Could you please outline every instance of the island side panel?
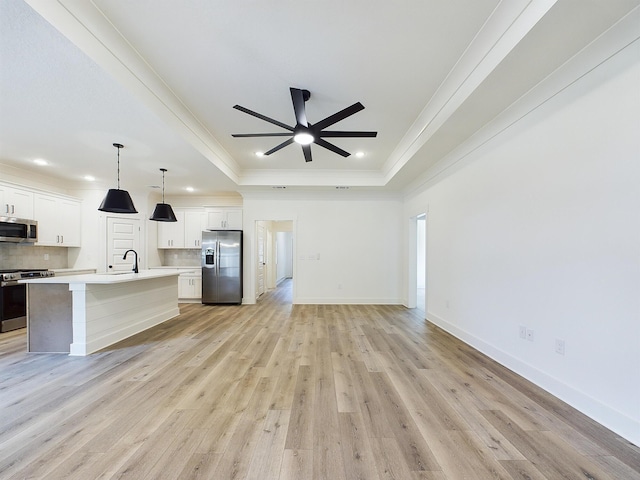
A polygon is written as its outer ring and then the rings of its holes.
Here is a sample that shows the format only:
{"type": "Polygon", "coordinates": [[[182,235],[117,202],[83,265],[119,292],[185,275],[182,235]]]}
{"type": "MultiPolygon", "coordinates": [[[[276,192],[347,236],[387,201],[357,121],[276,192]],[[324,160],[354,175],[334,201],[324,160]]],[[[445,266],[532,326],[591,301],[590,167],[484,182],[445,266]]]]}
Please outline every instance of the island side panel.
{"type": "Polygon", "coordinates": [[[28,306],[27,325],[28,351],[34,353],[68,353],[73,339],[72,330],[72,296],[66,284],[29,284],[28,289],[28,306]]]}
{"type": "Polygon", "coordinates": [[[128,282],[111,284],[71,283],[70,288],[73,294],[73,341],[69,355],[81,356],[90,354],[179,315],[178,298],[178,275],[159,278],[144,279],[128,282]]]}

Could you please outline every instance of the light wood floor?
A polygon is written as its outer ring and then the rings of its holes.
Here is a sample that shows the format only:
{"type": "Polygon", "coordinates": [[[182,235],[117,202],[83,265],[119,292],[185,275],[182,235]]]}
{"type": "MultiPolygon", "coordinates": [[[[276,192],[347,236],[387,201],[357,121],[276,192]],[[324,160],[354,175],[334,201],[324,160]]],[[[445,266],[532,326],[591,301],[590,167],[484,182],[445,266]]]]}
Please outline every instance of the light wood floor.
{"type": "Polygon", "coordinates": [[[0,478],[5,479],[221,479],[295,480],[382,479],[420,480],[499,479],[640,479],[640,450],[422,319],[412,311],[398,306],[290,306],[288,285],[269,294],[256,307],[181,305],[181,316],[99,353],[84,358],[26,354],[24,331],[0,335],[0,478]]]}

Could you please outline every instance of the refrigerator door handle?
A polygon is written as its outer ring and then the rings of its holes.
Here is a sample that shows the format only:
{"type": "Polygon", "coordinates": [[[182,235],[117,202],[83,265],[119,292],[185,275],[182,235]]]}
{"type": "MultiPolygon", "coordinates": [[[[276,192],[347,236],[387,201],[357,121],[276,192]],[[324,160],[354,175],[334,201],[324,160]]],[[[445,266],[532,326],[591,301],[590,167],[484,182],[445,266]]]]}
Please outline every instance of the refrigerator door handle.
{"type": "Polygon", "coordinates": [[[220,269],[220,243],[219,239],[216,243],[216,275],[219,275],[220,269]]]}

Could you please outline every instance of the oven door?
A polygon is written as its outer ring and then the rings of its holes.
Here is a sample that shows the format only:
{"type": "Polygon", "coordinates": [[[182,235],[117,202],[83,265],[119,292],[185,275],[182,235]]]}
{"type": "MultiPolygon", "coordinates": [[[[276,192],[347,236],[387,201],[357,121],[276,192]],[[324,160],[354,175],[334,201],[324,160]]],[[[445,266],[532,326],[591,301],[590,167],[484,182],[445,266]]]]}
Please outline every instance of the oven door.
{"type": "Polygon", "coordinates": [[[0,286],[0,332],[4,332],[26,327],[26,284],[9,284],[0,286]]]}

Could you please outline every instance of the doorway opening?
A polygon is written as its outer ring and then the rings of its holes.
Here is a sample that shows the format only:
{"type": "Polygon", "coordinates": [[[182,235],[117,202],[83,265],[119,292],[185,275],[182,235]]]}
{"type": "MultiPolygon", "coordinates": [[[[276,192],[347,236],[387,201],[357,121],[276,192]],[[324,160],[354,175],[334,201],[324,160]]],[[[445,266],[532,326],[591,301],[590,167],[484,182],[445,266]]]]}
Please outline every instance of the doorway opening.
{"type": "Polygon", "coordinates": [[[293,264],[294,254],[293,231],[293,220],[264,220],[256,222],[256,302],[260,302],[267,297],[277,296],[281,302],[292,303],[293,295],[293,264]]]}
{"type": "Polygon", "coordinates": [[[409,219],[409,250],[408,272],[407,307],[416,309],[426,318],[427,279],[426,256],[426,214],[423,213],[409,219]]]}
{"type": "Polygon", "coordinates": [[[416,217],[416,308],[425,314],[426,312],[426,214],[422,214],[416,217]]]}

